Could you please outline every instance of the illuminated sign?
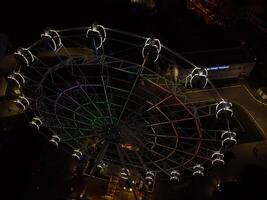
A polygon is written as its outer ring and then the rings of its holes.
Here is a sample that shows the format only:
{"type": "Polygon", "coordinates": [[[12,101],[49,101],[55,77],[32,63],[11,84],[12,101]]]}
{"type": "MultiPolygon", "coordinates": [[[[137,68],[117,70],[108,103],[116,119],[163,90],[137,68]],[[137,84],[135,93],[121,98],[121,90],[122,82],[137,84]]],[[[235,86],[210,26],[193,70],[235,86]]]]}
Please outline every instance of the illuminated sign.
{"type": "Polygon", "coordinates": [[[209,71],[221,70],[225,69],[229,69],[230,67],[230,65],[225,65],[221,66],[217,66],[207,67],[206,69],[209,71]]]}

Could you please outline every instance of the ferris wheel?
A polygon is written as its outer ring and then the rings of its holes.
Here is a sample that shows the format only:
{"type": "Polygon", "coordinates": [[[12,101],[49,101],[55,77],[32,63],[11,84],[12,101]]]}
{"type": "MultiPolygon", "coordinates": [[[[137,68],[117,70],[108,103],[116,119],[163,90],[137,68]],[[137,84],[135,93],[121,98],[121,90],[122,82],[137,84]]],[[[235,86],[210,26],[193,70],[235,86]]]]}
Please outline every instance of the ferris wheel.
{"type": "Polygon", "coordinates": [[[63,149],[79,160],[93,160],[89,175],[94,175],[97,171],[109,166],[116,166],[120,168],[118,176],[127,180],[138,174],[147,185],[154,183],[157,173],[163,173],[171,181],[176,182],[195,175],[203,176],[207,168],[216,164],[223,164],[225,149],[236,142],[236,133],[231,131],[230,120],[233,114],[232,104],[221,96],[209,79],[207,68],[195,65],[185,58],[162,44],[159,39],[152,37],[144,37],[131,33],[105,27],[95,23],[93,26],[59,30],[46,29],[40,39],[28,48],[19,48],[15,54],[16,60],[16,66],[7,78],[11,86],[20,88],[22,92],[14,101],[19,108],[25,112],[31,126],[43,133],[50,143],[63,149]],[[215,94],[210,101],[204,102],[187,92],[193,88],[200,90],[207,87],[215,94]],[[187,67],[179,65],[179,61],[186,63],[187,67]]]}

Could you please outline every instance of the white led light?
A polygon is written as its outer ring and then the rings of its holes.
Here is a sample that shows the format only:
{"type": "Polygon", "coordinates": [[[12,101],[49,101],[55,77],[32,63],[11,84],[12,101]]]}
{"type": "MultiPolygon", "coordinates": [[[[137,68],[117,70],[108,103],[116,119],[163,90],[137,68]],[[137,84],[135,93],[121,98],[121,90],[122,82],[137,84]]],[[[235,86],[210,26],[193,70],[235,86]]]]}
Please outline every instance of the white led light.
{"type": "Polygon", "coordinates": [[[222,153],[218,152],[214,152],[211,157],[212,161],[212,165],[215,163],[220,163],[224,164],[224,160],[222,159],[224,159],[224,155],[222,153]]]}
{"type": "Polygon", "coordinates": [[[24,104],[19,100],[18,99],[13,101],[15,102],[15,103],[20,105],[23,109],[24,110],[26,110],[26,108],[24,104]]]}
{"type": "Polygon", "coordinates": [[[25,83],[25,80],[23,76],[18,72],[14,72],[8,76],[7,77],[8,79],[14,81],[18,87],[19,88],[21,88],[21,85],[25,83]]]}
{"type": "Polygon", "coordinates": [[[158,60],[160,52],[161,52],[161,46],[162,46],[160,41],[159,39],[155,39],[147,38],[145,42],[144,47],[142,49],[142,57],[145,58],[145,49],[150,46],[151,48],[151,46],[155,48],[157,52],[157,55],[155,59],[154,58],[154,62],[156,62],[158,60]]]}
{"type": "Polygon", "coordinates": [[[130,174],[130,171],[126,168],[122,168],[121,171],[120,175],[121,177],[122,178],[127,180],[130,174]]]}
{"type": "Polygon", "coordinates": [[[25,62],[27,67],[29,67],[32,62],[34,61],[34,57],[30,50],[25,48],[22,48],[20,49],[16,52],[14,54],[21,57],[24,61],[25,62]],[[29,55],[29,59],[28,57],[29,55]]]}
{"type": "Polygon", "coordinates": [[[208,72],[206,68],[203,68],[195,67],[191,72],[186,78],[185,85],[186,86],[188,85],[188,81],[191,88],[193,88],[193,81],[195,78],[196,77],[200,77],[205,79],[205,82],[203,86],[201,87],[205,88],[207,86],[208,80],[208,72]]]}
{"type": "Polygon", "coordinates": [[[222,146],[224,146],[225,142],[230,143],[232,143],[237,144],[237,140],[234,138],[225,138],[222,142],[222,146]]]}
{"type": "Polygon", "coordinates": [[[98,46],[96,46],[96,48],[97,50],[102,47],[102,46],[106,39],[106,32],[105,28],[101,25],[94,25],[88,29],[86,33],[86,37],[88,38],[89,37],[89,33],[92,32],[96,33],[98,36],[100,40],[100,42],[98,46]],[[102,31],[103,35],[101,33],[102,31]]]}
{"type": "Polygon", "coordinates": [[[78,159],[79,161],[81,159],[82,153],[79,149],[74,150],[74,153],[71,155],[74,157],[78,159]]]}
{"type": "Polygon", "coordinates": [[[15,100],[14,101],[15,103],[22,107],[23,111],[26,110],[26,109],[29,105],[30,104],[28,99],[24,96],[20,96],[15,100]]]}
{"type": "Polygon", "coordinates": [[[39,126],[35,121],[31,121],[30,124],[31,126],[37,128],[35,129],[39,130],[39,126]]]}
{"type": "Polygon", "coordinates": [[[193,169],[194,170],[193,175],[197,175],[204,176],[204,167],[202,167],[202,166],[198,164],[199,165],[194,166],[193,169]]]}
{"type": "Polygon", "coordinates": [[[51,143],[56,144],[54,145],[58,146],[58,144],[61,140],[60,137],[54,134],[53,136],[52,134],[52,138],[48,141],[51,143]]]}
{"type": "Polygon", "coordinates": [[[232,138],[236,136],[236,133],[231,131],[224,131],[221,136],[221,138],[224,138],[227,133],[227,137],[232,137],[232,138]]]}
{"type": "Polygon", "coordinates": [[[147,180],[148,185],[151,185],[153,183],[155,175],[152,171],[147,171],[145,177],[146,182],[147,180]]]}
{"type": "Polygon", "coordinates": [[[34,117],[30,123],[30,125],[38,130],[39,130],[39,128],[43,123],[40,118],[36,117],[34,117]]]}
{"type": "Polygon", "coordinates": [[[212,161],[212,165],[215,163],[219,163],[217,162],[224,164],[225,163],[223,159],[217,158],[213,160],[212,161]]]}
{"type": "Polygon", "coordinates": [[[196,175],[204,176],[204,173],[201,171],[197,171],[193,172],[194,177],[196,175]]]}
{"type": "Polygon", "coordinates": [[[180,173],[176,170],[174,170],[170,172],[170,180],[173,181],[171,180],[179,181],[180,173]]]}
{"type": "Polygon", "coordinates": [[[96,166],[102,170],[106,165],[103,161],[99,161],[101,162],[96,166]]]}
{"type": "Polygon", "coordinates": [[[41,34],[41,37],[46,37],[50,39],[52,41],[53,45],[53,50],[56,51],[62,47],[63,46],[60,35],[59,35],[57,31],[53,30],[48,30],[43,33],[45,34],[41,34]]]}
{"type": "Polygon", "coordinates": [[[216,118],[219,118],[219,114],[222,112],[225,112],[230,113],[231,118],[233,116],[232,103],[230,102],[228,102],[224,100],[220,101],[216,106],[216,118]]]}

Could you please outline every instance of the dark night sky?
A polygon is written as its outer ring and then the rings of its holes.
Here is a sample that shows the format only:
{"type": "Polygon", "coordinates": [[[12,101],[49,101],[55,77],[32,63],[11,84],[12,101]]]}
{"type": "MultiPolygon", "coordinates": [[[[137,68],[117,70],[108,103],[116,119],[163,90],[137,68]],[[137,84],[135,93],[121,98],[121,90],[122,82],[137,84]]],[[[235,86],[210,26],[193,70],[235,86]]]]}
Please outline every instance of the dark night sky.
{"type": "Polygon", "coordinates": [[[139,7],[134,7],[126,0],[114,0],[80,1],[61,2],[53,3],[56,1],[35,1],[32,3],[25,3],[25,1],[16,4],[6,5],[2,9],[0,16],[1,22],[0,31],[8,35],[10,41],[14,43],[13,47],[30,44],[39,38],[42,30],[48,27],[56,29],[90,25],[95,21],[106,26],[118,29],[125,30],[147,36],[154,35],[163,41],[167,45],[179,51],[188,51],[213,48],[230,47],[239,45],[235,41],[216,27],[204,25],[200,18],[186,12],[185,0],[156,0],[156,9],[150,10],[139,7]]]}

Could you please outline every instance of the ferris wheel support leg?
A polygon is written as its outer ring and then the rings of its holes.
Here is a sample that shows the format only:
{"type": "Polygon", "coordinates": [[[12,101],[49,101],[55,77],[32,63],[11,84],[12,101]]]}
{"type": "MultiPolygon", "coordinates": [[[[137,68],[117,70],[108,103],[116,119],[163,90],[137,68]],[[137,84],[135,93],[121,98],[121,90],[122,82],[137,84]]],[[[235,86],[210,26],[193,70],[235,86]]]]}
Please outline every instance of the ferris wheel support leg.
{"type": "Polygon", "coordinates": [[[122,154],[120,146],[117,144],[116,145],[116,146],[120,160],[123,166],[124,168],[125,166],[125,161],[122,154]]]}
{"type": "Polygon", "coordinates": [[[94,163],[94,165],[89,174],[91,176],[93,175],[97,167],[97,166],[104,157],[108,148],[109,144],[108,142],[107,142],[102,149],[98,155],[94,163]]]}

